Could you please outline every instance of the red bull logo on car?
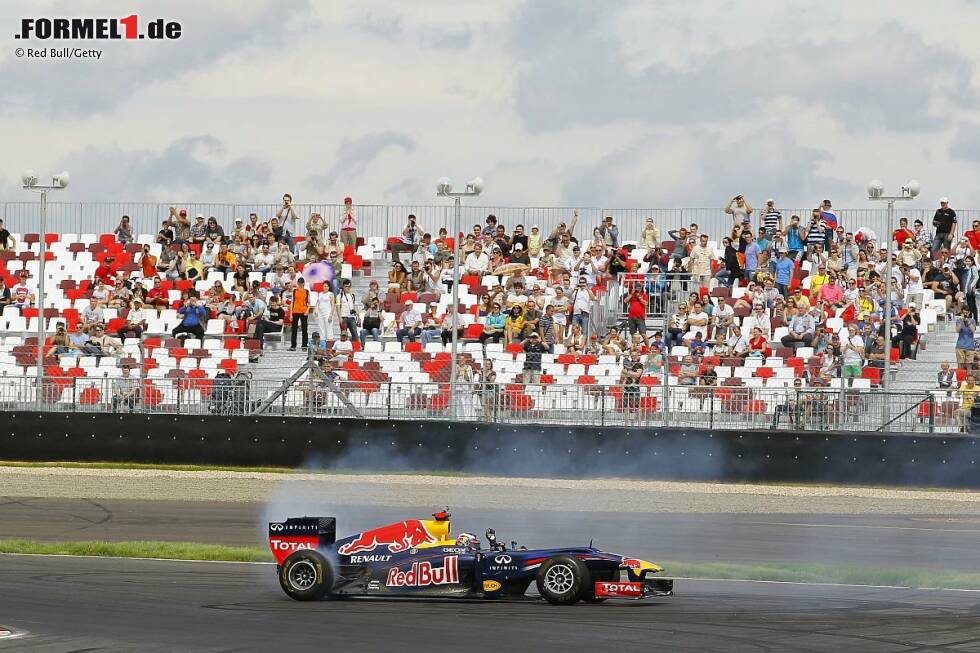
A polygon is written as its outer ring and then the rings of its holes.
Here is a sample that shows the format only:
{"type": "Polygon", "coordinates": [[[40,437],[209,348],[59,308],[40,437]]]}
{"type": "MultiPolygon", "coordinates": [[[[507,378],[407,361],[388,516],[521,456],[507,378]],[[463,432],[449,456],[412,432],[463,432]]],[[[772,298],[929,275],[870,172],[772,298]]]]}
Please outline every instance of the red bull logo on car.
{"type": "Polygon", "coordinates": [[[428,543],[435,542],[436,538],[430,534],[421,520],[407,520],[363,532],[350,542],[338,548],[338,554],[347,555],[373,550],[381,546],[387,546],[388,552],[397,553],[428,543]]]}
{"type": "Polygon", "coordinates": [[[445,556],[443,567],[433,567],[429,561],[413,562],[409,571],[403,571],[397,568],[390,568],[385,584],[389,587],[421,587],[433,585],[445,585],[459,583],[458,556],[445,556]]]}

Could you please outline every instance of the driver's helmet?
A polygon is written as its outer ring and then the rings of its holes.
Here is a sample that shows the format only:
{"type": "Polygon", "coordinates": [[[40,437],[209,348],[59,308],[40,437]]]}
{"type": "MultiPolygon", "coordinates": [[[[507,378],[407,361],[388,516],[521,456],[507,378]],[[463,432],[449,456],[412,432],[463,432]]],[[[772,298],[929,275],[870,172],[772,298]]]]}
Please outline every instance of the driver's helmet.
{"type": "Polygon", "coordinates": [[[480,546],[479,538],[476,535],[469,533],[461,533],[457,536],[456,545],[476,550],[478,550],[480,546]]]}

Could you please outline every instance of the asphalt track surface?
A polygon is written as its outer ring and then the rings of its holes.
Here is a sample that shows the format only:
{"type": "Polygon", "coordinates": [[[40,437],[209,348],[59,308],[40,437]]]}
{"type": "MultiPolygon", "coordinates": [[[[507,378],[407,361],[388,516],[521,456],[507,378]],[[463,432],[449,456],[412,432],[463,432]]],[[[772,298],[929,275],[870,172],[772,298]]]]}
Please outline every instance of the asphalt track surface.
{"type": "MultiPolygon", "coordinates": [[[[801,563],[887,567],[909,566],[970,572],[980,569],[980,517],[973,515],[898,515],[613,513],[483,509],[455,511],[453,529],[482,535],[487,527],[493,527],[503,543],[514,539],[531,547],[558,544],[584,544],[593,538],[598,547],[651,560],[681,560],[694,562],[801,563]]],[[[236,545],[265,545],[263,521],[307,514],[338,516],[338,536],[410,517],[426,517],[433,507],[410,509],[370,505],[317,509],[308,505],[298,512],[281,506],[267,510],[262,504],[172,501],[144,501],[0,497],[0,538],[23,538],[43,540],[153,540],[190,541],[236,545]]]]}
{"type": "Polygon", "coordinates": [[[859,587],[708,581],[679,581],[675,598],[556,607],[535,600],[518,603],[471,601],[354,600],[295,603],[279,591],[271,565],[232,564],[64,557],[0,556],[0,621],[21,638],[0,641],[0,649],[52,652],[111,650],[167,651],[338,650],[383,651],[493,650],[498,651],[640,650],[697,651],[944,651],[961,653],[980,650],[980,593],[859,587]]]}

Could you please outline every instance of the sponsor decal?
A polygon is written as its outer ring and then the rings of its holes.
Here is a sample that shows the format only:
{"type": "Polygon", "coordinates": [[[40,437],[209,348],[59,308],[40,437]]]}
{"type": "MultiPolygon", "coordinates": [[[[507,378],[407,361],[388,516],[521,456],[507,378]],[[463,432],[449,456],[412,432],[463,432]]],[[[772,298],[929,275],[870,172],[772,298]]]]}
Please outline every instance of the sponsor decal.
{"type": "Polygon", "coordinates": [[[641,568],[642,564],[640,560],[636,559],[632,559],[624,558],[622,564],[626,567],[630,569],[636,570],[641,568]]]}
{"type": "Polygon", "coordinates": [[[376,548],[386,546],[389,552],[394,553],[402,552],[426,543],[435,542],[436,538],[429,533],[421,520],[408,520],[396,523],[362,532],[355,539],[340,547],[337,552],[343,555],[348,555],[361,552],[372,551],[376,548]]]}
{"type": "Polygon", "coordinates": [[[483,590],[486,592],[494,592],[500,590],[502,586],[500,582],[493,580],[483,580],[483,590]]]}
{"type": "Polygon", "coordinates": [[[443,553],[458,554],[467,554],[467,549],[459,547],[446,547],[441,549],[443,553]]]}
{"type": "Polygon", "coordinates": [[[443,560],[443,567],[433,567],[429,561],[413,562],[409,571],[402,571],[396,567],[389,570],[385,586],[392,587],[419,587],[454,584],[459,582],[458,561],[458,556],[445,556],[443,560]]]}
{"type": "Polygon", "coordinates": [[[494,572],[500,572],[517,571],[519,567],[513,562],[513,558],[509,555],[503,554],[493,556],[491,563],[488,567],[489,571],[494,572]]]}
{"type": "Polygon", "coordinates": [[[350,555],[350,563],[386,562],[393,556],[389,555],[373,554],[375,555],[350,555]]]}
{"type": "Polygon", "coordinates": [[[269,529],[270,533],[295,533],[299,532],[310,533],[318,533],[319,529],[317,524],[307,522],[305,523],[295,523],[291,524],[287,523],[269,523],[269,529]]]}
{"type": "Polygon", "coordinates": [[[595,582],[595,597],[618,598],[638,598],[642,596],[642,583],[638,582],[595,582]]]}
{"type": "Polygon", "coordinates": [[[281,536],[270,536],[268,541],[270,548],[277,563],[281,564],[292,552],[303,549],[308,549],[312,550],[318,548],[318,539],[314,536],[296,536],[285,535],[281,536]]]}
{"type": "Polygon", "coordinates": [[[294,551],[300,549],[314,549],[316,544],[315,542],[306,541],[305,539],[270,538],[269,542],[270,548],[274,551],[294,551]]]}
{"type": "Polygon", "coordinates": [[[372,580],[368,583],[367,588],[369,590],[379,590],[380,588],[380,581],[376,580],[372,580]]]}

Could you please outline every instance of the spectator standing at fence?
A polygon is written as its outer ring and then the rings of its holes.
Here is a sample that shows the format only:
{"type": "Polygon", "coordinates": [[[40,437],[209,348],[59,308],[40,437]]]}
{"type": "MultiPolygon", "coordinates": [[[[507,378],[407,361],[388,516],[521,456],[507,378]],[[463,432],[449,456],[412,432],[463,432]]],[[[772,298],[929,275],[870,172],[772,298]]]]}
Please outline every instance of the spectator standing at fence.
{"type": "Polygon", "coordinates": [[[592,312],[595,296],[592,291],[588,286],[586,277],[579,277],[577,286],[573,292],[570,301],[572,308],[572,323],[580,325],[584,333],[588,336],[590,329],[590,316],[592,312]]]}
{"type": "Polygon", "coordinates": [[[2,219],[0,219],[0,250],[13,250],[16,246],[16,239],[6,228],[2,219]]]}
{"type": "Polygon", "coordinates": [[[125,244],[133,242],[134,238],[130,221],[130,217],[127,215],[123,215],[113,232],[116,237],[117,242],[125,244]]]}
{"type": "Polygon", "coordinates": [[[915,233],[909,226],[907,217],[901,217],[899,221],[899,227],[893,232],[892,237],[893,242],[899,247],[901,247],[907,242],[915,243],[915,233]]]}
{"type": "Polygon", "coordinates": [[[607,247],[618,248],[620,243],[619,227],[614,224],[613,216],[606,216],[599,227],[599,233],[607,247]]]}
{"type": "Polygon", "coordinates": [[[281,229],[281,233],[275,234],[278,239],[285,242],[291,250],[295,249],[295,245],[293,235],[296,232],[298,223],[298,216],[293,205],[293,200],[291,195],[287,193],[282,196],[282,205],[276,215],[279,224],[278,228],[281,229]]]}
{"type": "Polygon", "coordinates": [[[933,218],[933,226],[935,233],[931,246],[931,251],[933,258],[942,249],[950,249],[956,229],[956,213],[953,209],[949,207],[949,201],[947,197],[940,198],[940,206],[936,211],[933,218]]]}
{"type": "Polygon", "coordinates": [[[356,247],[357,237],[357,226],[358,226],[356,213],[353,204],[352,198],[348,196],[344,198],[344,211],[340,221],[340,239],[343,244],[352,248],[356,247]]]}
{"type": "Polygon", "coordinates": [[[783,230],[782,213],[775,207],[773,198],[766,199],[766,205],[761,214],[762,226],[770,238],[783,230]]]}
{"type": "Polygon", "coordinates": [[[317,241],[322,242],[323,238],[323,234],[327,227],[325,222],[320,213],[316,212],[312,212],[311,215],[306,224],[307,237],[310,238],[315,237],[317,241]]]}
{"type": "Polygon", "coordinates": [[[743,195],[739,194],[732,198],[724,208],[724,212],[732,216],[735,224],[748,225],[751,223],[751,215],[754,210],[752,206],[745,199],[743,195]]]}
{"type": "Polygon", "coordinates": [[[297,281],[297,287],[292,291],[291,302],[291,313],[292,317],[291,336],[291,345],[290,350],[295,351],[297,347],[297,339],[298,331],[302,331],[302,350],[308,349],[308,316],[310,309],[310,295],[309,291],[306,287],[304,278],[300,277],[297,281]]]}
{"type": "Polygon", "coordinates": [[[653,217],[647,217],[640,235],[639,246],[647,250],[659,250],[662,245],[660,238],[660,232],[655,223],[653,217]]]}

